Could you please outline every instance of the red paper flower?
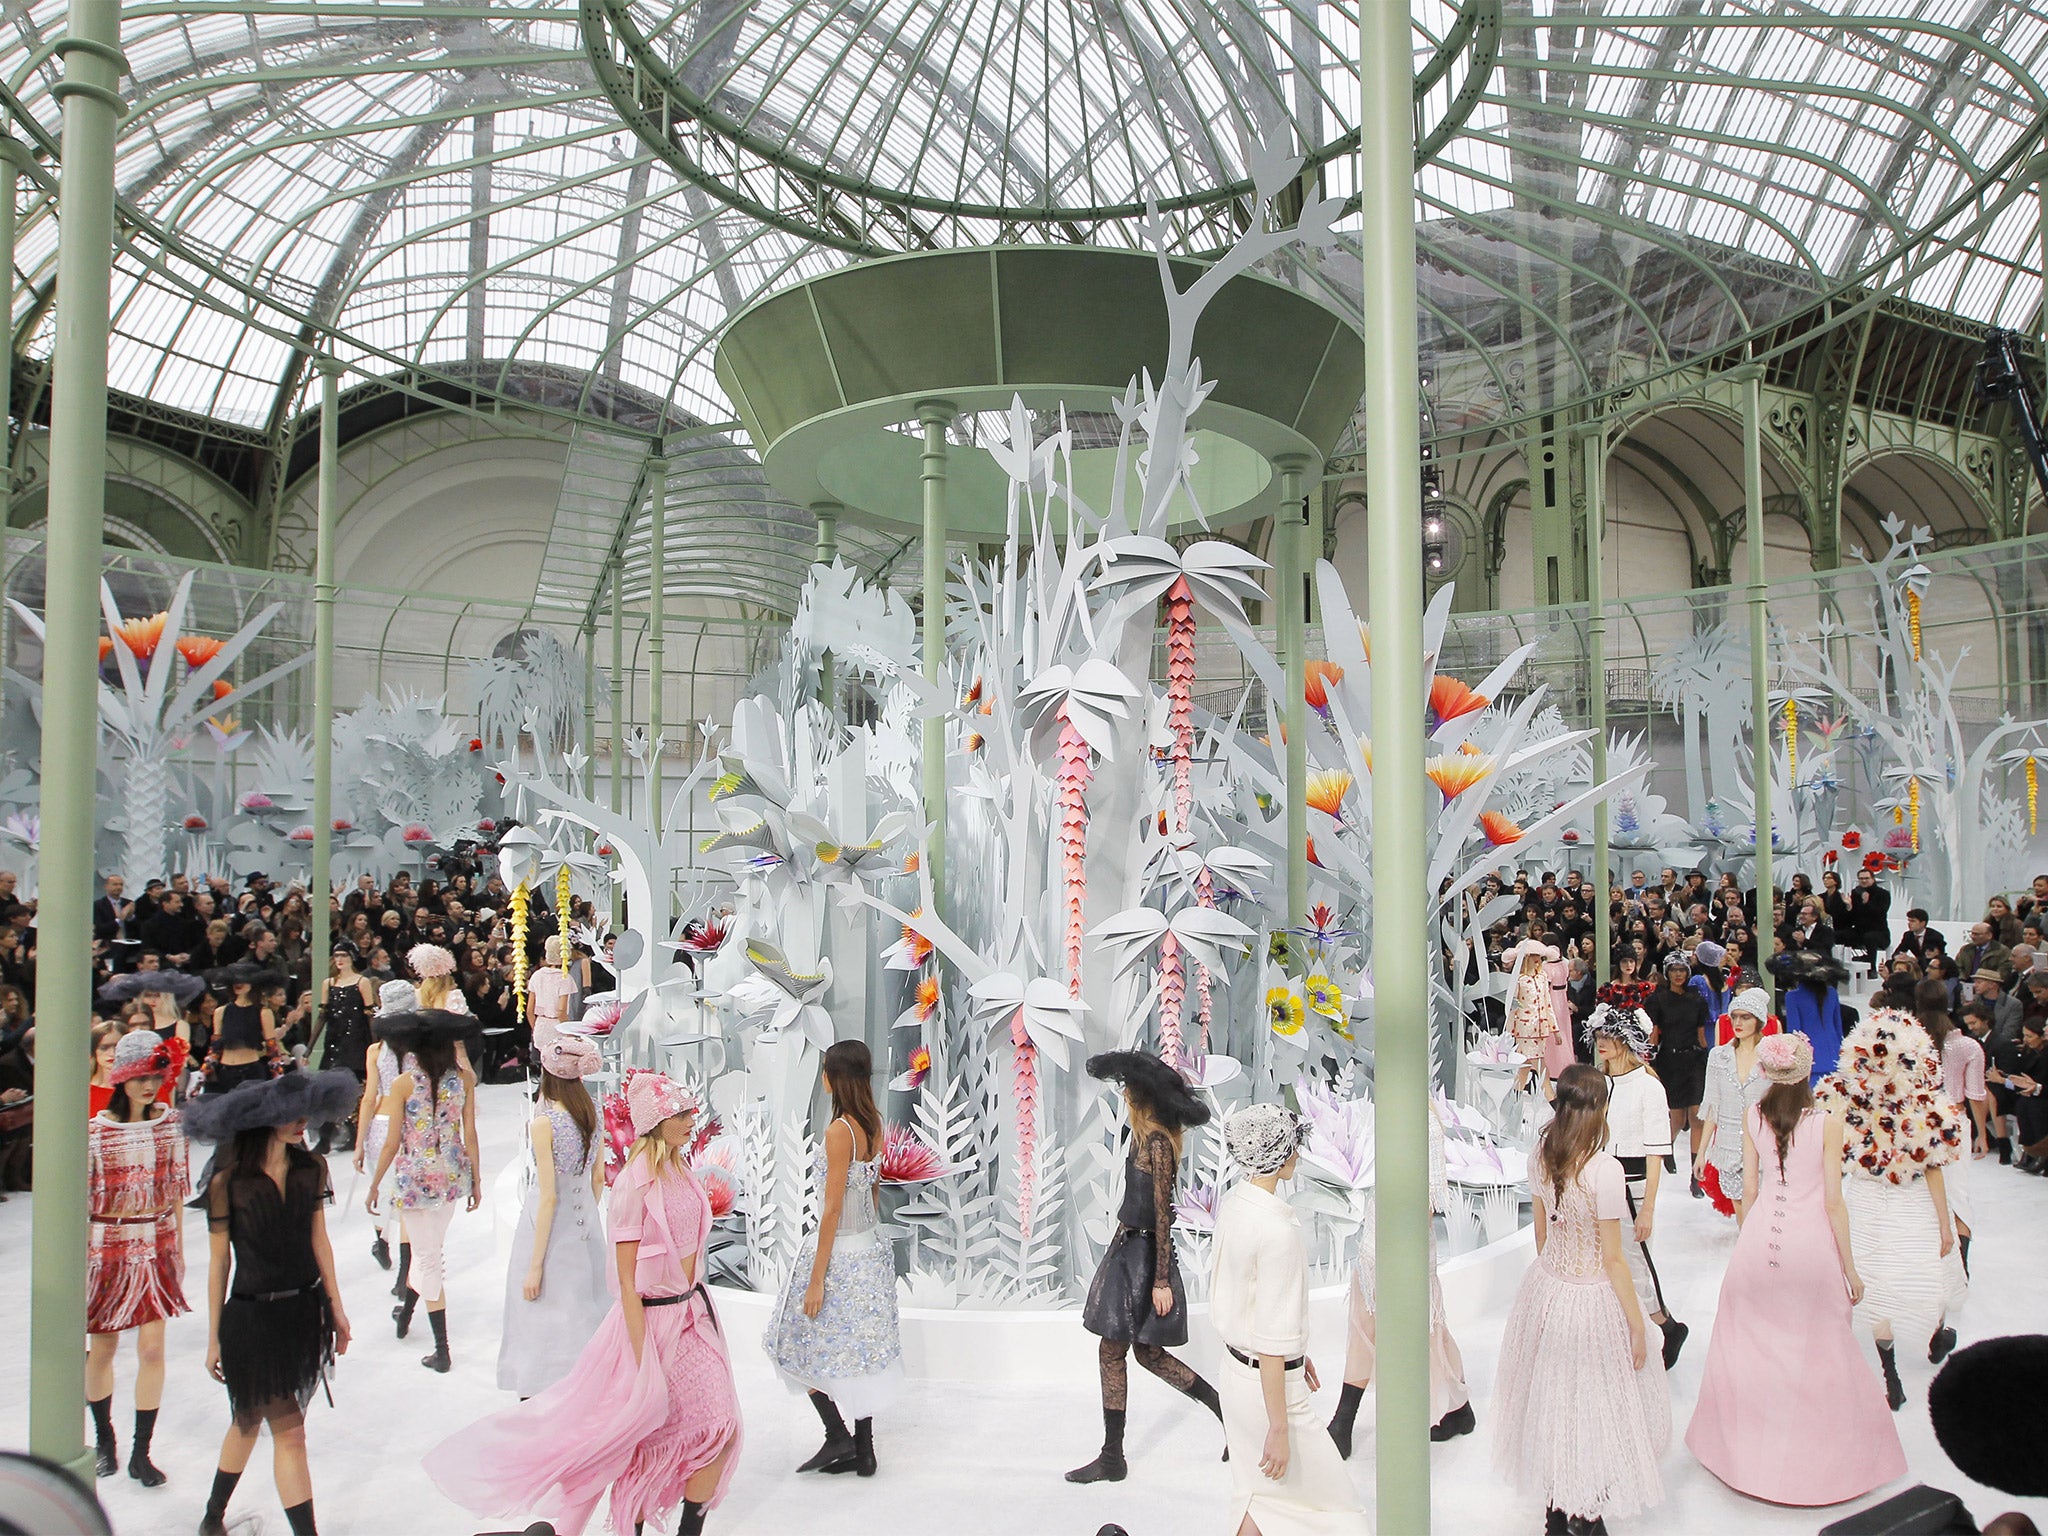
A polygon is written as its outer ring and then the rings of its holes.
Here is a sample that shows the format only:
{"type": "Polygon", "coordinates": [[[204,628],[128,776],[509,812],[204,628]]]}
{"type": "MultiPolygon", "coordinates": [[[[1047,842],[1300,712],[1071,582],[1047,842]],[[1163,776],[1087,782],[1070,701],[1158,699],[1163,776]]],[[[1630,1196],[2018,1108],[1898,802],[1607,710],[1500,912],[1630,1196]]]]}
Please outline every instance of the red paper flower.
{"type": "Polygon", "coordinates": [[[1860,833],[1854,830],[1844,831],[1840,840],[1842,849],[1846,851],[1856,851],[1861,848],[1862,841],[1860,833]]]}
{"type": "Polygon", "coordinates": [[[225,642],[216,638],[194,635],[181,638],[177,643],[177,651],[190,667],[197,669],[212,661],[224,647],[225,642]]]}

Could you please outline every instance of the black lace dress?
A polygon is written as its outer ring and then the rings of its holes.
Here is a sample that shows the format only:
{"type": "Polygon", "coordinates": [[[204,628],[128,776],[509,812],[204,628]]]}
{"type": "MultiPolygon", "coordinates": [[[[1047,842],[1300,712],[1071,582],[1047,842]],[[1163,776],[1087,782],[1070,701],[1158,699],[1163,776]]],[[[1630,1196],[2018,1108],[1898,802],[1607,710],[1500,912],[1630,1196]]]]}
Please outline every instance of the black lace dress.
{"type": "Polygon", "coordinates": [[[341,983],[329,980],[321,1065],[323,1069],[343,1069],[353,1074],[360,1083],[366,1076],[366,1054],[369,1041],[368,1019],[359,979],[341,983]]]}
{"type": "Polygon", "coordinates": [[[287,1149],[287,1170],[283,1191],[268,1174],[239,1175],[225,1168],[212,1176],[206,1190],[209,1229],[228,1232],[232,1251],[231,1277],[218,1328],[222,1374],[237,1424],[302,1412],[334,1361],[334,1321],[312,1244],[315,1215],[332,1198],[326,1162],[300,1146],[287,1149]]]}
{"type": "Polygon", "coordinates": [[[1083,1325],[1089,1332],[1108,1340],[1167,1347],[1183,1345],[1189,1338],[1187,1302],[1172,1243],[1173,1199],[1177,1162],[1169,1139],[1155,1131],[1141,1151],[1134,1149],[1126,1163],[1126,1181],[1116,1229],[1091,1285],[1083,1313],[1083,1325]],[[1172,1308],[1162,1317],[1153,1306],[1152,1291],[1157,1285],[1171,1288],[1172,1308]]]}

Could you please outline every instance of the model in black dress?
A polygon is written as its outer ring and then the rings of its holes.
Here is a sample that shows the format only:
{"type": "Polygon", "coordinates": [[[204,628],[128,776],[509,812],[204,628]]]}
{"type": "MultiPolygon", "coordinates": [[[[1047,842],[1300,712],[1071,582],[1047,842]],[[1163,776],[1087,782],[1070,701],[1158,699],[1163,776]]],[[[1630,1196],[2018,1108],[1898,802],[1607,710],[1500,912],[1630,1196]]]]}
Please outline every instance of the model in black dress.
{"type": "Polygon", "coordinates": [[[207,1370],[227,1388],[232,1415],[199,1536],[224,1536],[226,1508],[266,1422],[271,1430],[276,1485],[293,1536],[316,1536],[303,1411],[350,1338],[323,1211],[331,1197],[326,1164],[302,1145],[307,1121],[332,1119],[354,1100],[357,1085],[347,1072],[301,1073],[199,1096],[185,1107],[188,1137],[223,1145],[202,1189],[211,1237],[207,1370]]]}
{"type": "Polygon", "coordinates": [[[214,1035],[202,1067],[202,1093],[221,1093],[245,1083],[266,1081],[285,1071],[288,1064],[277,1038],[277,1015],[260,1001],[268,987],[284,984],[283,974],[245,960],[209,973],[208,980],[221,1004],[216,1013],[214,1035]]]}
{"type": "MultiPolygon", "coordinates": [[[[1699,1183],[1701,1149],[1705,1128],[1698,1111],[1704,1096],[1706,1066],[1712,1025],[1706,1001],[1690,984],[1691,966],[1683,951],[1674,951],[1665,961],[1661,986],[1643,1004],[1655,1030],[1656,1074],[1665,1088],[1674,1147],[1681,1133],[1689,1133],[1691,1154],[1691,1192],[1695,1198],[1705,1198],[1699,1183]]],[[[1675,1171],[1675,1161],[1667,1158],[1667,1171],[1675,1171]]]]}
{"type": "MultiPolygon", "coordinates": [[[[324,1038],[321,1068],[347,1070],[360,1085],[365,1081],[369,1039],[368,1018],[376,998],[369,979],[360,973],[356,949],[344,942],[337,946],[331,958],[332,972],[326,984],[326,1005],[319,1026],[324,1038]]],[[[321,1124],[313,1152],[324,1156],[330,1149],[336,1130],[342,1130],[345,1140],[339,1150],[352,1151],[359,1131],[353,1118],[341,1124],[321,1124]]]]}
{"type": "Polygon", "coordinates": [[[1128,1472],[1123,1446],[1128,1390],[1128,1357],[1134,1353],[1142,1367],[1221,1418],[1219,1398],[1213,1386],[1167,1350],[1188,1342],[1187,1301],[1172,1245],[1173,1201],[1182,1130],[1206,1123],[1211,1116],[1175,1071],[1155,1056],[1130,1051],[1098,1054],[1087,1063],[1091,1076],[1123,1083],[1134,1143],[1125,1165],[1125,1186],[1116,1230],[1093,1279],[1083,1314],[1083,1326],[1100,1338],[1098,1356],[1104,1424],[1103,1448],[1095,1461],[1065,1474],[1069,1482],[1121,1481],[1128,1472]]]}

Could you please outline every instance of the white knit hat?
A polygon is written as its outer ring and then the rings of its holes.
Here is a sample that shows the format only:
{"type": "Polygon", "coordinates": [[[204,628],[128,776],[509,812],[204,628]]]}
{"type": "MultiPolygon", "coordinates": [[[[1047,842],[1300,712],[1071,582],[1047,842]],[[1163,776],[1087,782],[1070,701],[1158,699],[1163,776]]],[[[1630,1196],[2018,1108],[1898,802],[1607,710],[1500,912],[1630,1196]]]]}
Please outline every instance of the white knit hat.
{"type": "Polygon", "coordinates": [[[1744,1013],[1762,1022],[1768,1021],[1771,1016],[1771,996],[1761,987],[1750,987],[1737,994],[1730,1006],[1730,1013],[1744,1013]]]}

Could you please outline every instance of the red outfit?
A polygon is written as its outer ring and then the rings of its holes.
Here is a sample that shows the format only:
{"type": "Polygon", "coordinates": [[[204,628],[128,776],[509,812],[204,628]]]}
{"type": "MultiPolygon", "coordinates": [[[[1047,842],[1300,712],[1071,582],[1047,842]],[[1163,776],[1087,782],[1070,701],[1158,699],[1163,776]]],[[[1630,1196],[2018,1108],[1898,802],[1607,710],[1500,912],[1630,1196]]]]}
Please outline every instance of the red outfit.
{"type": "Polygon", "coordinates": [[[121,1122],[104,1113],[95,1116],[90,1125],[88,1198],[90,1218],[87,1275],[87,1324],[89,1333],[113,1333],[179,1315],[191,1310],[182,1292],[184,1266],[180,1232],[181,1205],[188,1191],[187,1147],[176,1110],[168,1110],[150,1121],[121,1122]]]}

